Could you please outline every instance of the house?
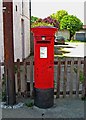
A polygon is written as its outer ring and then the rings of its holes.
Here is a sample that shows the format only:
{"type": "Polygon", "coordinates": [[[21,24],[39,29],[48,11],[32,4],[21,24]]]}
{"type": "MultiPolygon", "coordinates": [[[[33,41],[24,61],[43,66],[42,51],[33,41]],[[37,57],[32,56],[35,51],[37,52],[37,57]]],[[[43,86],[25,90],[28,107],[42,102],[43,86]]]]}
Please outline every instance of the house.
{"type": "Polygon", "coordinates": [[[74,39],[82,41],[86,41],[86,25],[83,25],[83,29],[79,31],[76,32],[74,38],[74,39]]]}
{"type": "MultiPolygon", "coordinates": [[[[30,21],[29,17],[30,19],[29,15],[30,17],[29,10],[29,1],[27,0],[25,0],[25,3],[24,0],[18,1],[20,2],[15,2],[15,0],[13,0],[13,29],[14,45],[14,54],[15,62],[18,57],[21,61],[24,58],[28,57],[30,53],[30,21]]],[[[0,9],[1,8],[0,11],[0,60],[2,60],[3,62],[4,58],[4,45],[3,40],[4,42],[3,37],[3,9],[2,11],[3,8],[2,0],[0,3],[0,9]]]]}
{"type": "Polygon", "coordinates": [[[59,36],[63,36],[66,40],[69,39],[70,39],[70,32],[69,31],[65,29],[66,30],[61,30],[57,31],[56,35],[59,36]]]}

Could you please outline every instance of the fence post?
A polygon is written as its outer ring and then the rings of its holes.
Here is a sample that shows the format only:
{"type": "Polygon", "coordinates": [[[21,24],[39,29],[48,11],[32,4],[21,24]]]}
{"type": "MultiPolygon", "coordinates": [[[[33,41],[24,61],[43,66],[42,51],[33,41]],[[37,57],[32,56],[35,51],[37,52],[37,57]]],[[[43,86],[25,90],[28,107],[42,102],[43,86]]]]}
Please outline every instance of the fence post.
{"type": "Polygon", "coordinates": [[[83,86],[82,97],[84,100],[86,97],[86,55],[84,58],[84,77],[83,85],[82,88],[83,86]]]}
{"type": "Polygon", "coordinates": [[[80,68],[81,60],[82,59],[78,58],[78,64],[77,69],[77,73],[76,86],[76,97],[79,97],[79,89],[80,77],[80,68]]]}
{"type": "Polygon", "coordinates": [[[17,80],[18,92],[21,92],[21,85],[20,72],[20,59],[17,59],[17,80]]]}
{"type": "Polygon", "coordinates": [[[70,71],[71,69],[70,81],[70,97],[72,97],[73,93],[73,79],[74,67],[74,58],[72,58],[71,61],[71,66],[70,71]]]}
{"type": "Polygon", "coordinates": [[[25,85],[23,89],[24,89],[24,92],[28,91],[27,90],[27,62],[24,58],[23,63],[24,61],[24,79],[23,84],[25,85]]]}
{"type": "Polygon", "coordinates": [[[0,93],[1,91],[2,86],[1,75],[1,59],[0,61],[0,93]]]}
{"type": "Polygon", "coordinates": [[[61,58],[58,58],[58,65],[57,78],[57,87],[56,94],[56,98],[59,98],[60,92],[60,81],[61,69],[61,58]]]}
{"type": "Polygon", "coordinates": [[[64,70],[64,74],[63,83],[63,98],[67,97],[66,96],[66,89],[67,77],[67,59],[65,58],[64,70]]]}
{"type": "Polygon", "coordinates": [[[86,55],[84,58],[84,76],[85,76],[84,80],[85,92],[85,98],[86,96],[86,55]]]}
{"type": "Polygon", "coordinates": [[[30,60],[30,95],[32,98],[33,94],[33,57],[31,55],[30,60]]]}

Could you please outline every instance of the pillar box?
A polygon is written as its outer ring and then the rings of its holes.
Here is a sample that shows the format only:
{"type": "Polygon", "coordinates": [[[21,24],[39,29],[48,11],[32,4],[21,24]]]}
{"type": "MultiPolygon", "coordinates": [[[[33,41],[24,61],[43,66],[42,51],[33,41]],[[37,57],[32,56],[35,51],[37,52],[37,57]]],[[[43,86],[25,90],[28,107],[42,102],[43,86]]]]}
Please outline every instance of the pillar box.
{"type": "Polygon", "coordinates": [[[55,33],[57,30],[57,28],[53,27],[36,27],[31,29],[33,33],[34,39],[34,92],[35,90],[34,95],[35,95],[34,98],[34,104],[39,107],[42,108],[48,108],[53,106],[54,102],[54,39],[55,33]]]}

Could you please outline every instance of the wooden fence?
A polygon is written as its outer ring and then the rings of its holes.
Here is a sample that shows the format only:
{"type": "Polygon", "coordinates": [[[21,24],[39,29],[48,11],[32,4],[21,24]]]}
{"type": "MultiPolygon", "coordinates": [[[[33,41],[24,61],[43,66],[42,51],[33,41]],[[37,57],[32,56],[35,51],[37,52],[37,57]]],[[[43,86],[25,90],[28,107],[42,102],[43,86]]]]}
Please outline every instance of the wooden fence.
{"type": "Polygon", "coordinates": [[[1,79],[1,60],[0,63],[0,92],[1,90],[1,86],[2,88],[1,82],[2,84],[1,79]]]}
{"type": "MultiPolygon", "coordinates": [[[[86,87],[85,88],[86,83],[84,78],[86,78],[83,76],[86,76],[84,70],[84,64],[86,60],[85,58],[85,60],[81,58],[66,58],[62,59],[60,58],[56,61],[54,61],[54,82],[55,86],[54,91],[57,99],[58,98],[61,96],[65,97],[64,98],[69,95],[69,97],[71,97],[75,95],[77,97],[81,96],[80,95],[84,96],[85,95],[86,87]]],[[[30,59],[30,61],[23,60],[25,61],[20,62],[19,58],[14,64],[15,64],[15,76],[16,88],[16,92],[19,93],[23,93],[23,94],[27,93],[28,90],[31,97],[33,93],[34,76],[33,78],[34,74],[34,64],[33,59],[30,59]]],[[[0,73],[1,71],[1,66],[5,66],[3,65],[5,64],[0,62],[0,73]]],[[[1,78],[1,72],[0,74],[0,80],[1,78]]],[[[0,81],[1,83],[1,79],[0,81]]]]}

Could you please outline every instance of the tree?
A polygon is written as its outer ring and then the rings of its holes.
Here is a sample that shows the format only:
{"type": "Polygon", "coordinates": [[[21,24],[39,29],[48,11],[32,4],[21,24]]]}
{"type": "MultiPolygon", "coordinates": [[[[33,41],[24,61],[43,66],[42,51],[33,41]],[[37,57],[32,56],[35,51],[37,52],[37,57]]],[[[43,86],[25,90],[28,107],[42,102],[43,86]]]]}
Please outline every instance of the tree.
{"type": "Polygon", "coordinates": [[[71,39],[75,33],[75,32],[80,30],[82,28],[83,24],[80,20],[81,19],[79,19],[75,16],[71,15],[67,15],[63,17],[60,23],[60,28],[61,30],[66,29],[70,31],[70,41],[71,39]]]}
{"type": "Polygon", "coordinates": [[[35,22],[35,21],[39,19],[38,17],[31,16],[31,24],[35,22]]]}
{"type": "Polygon", "coordinates": [[[57,11],[57,12],[52,14],[51,17],[54,19],[58,20],[58,22],[60,22],[62,18],[66,15],[68,15],[68,12],[64,10],[61,10],[57,11]]]}

